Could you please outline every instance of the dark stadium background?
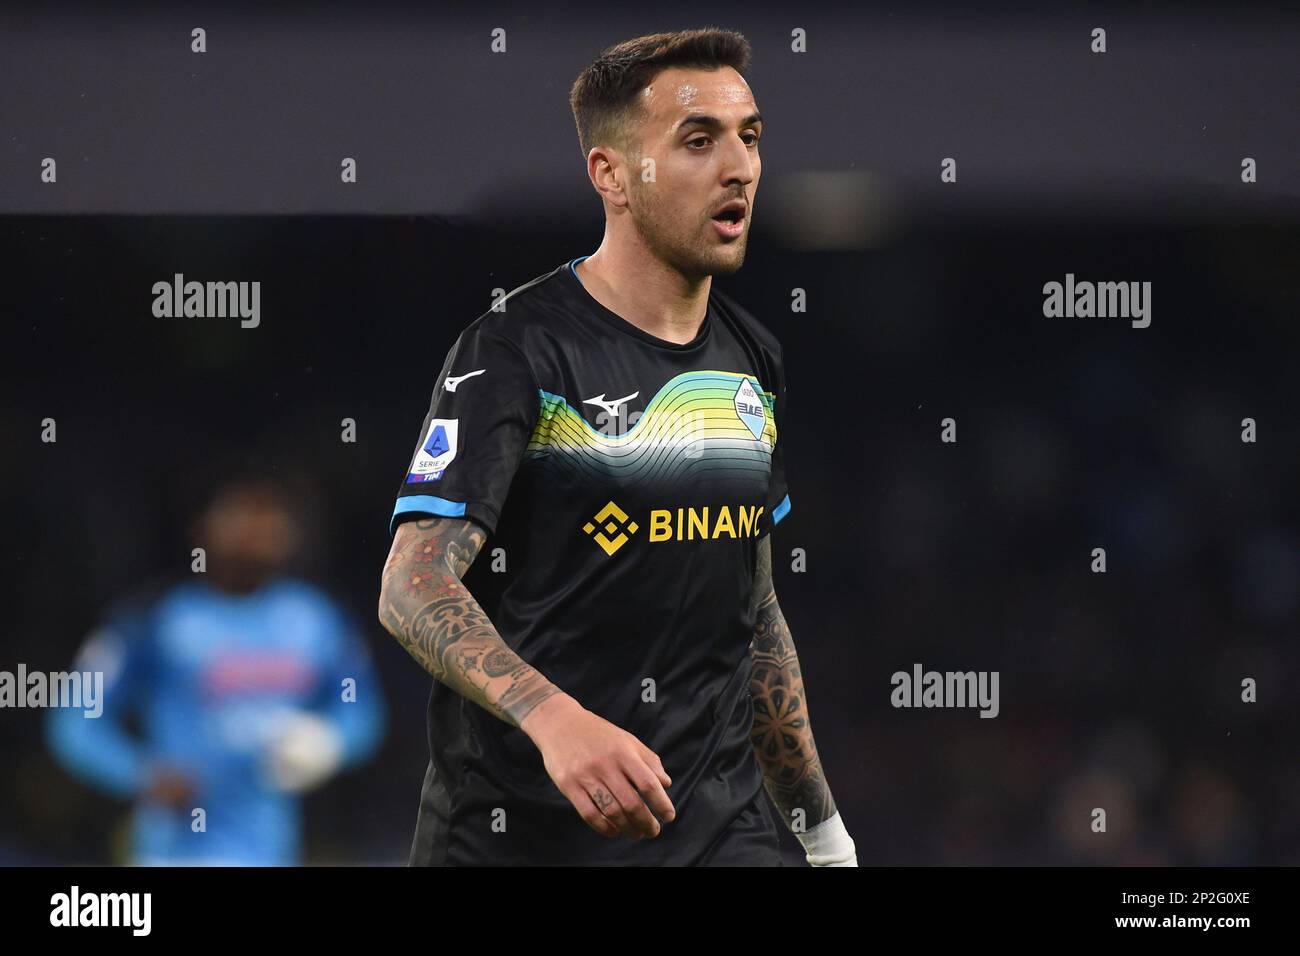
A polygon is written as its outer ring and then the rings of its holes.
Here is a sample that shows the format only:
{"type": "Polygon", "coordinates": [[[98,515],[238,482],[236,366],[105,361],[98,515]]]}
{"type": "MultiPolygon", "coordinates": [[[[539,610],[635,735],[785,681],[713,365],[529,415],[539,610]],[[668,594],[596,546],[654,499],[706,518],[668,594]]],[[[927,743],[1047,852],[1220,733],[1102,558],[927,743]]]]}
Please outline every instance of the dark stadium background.
{"type": "MultiPolygon", "coordinates": [[[[378,757],[309,798],[309,862],[404,862],[425,762],[425,676],[373,619],[391,505],[443,359],[457,332],[507,290],[597,247],[603,222],[583,173],[564,93],[602,46],[639,33],[709,23],[742,29],[756,48],[751,84],[768,123],[750,252],[741,274],[719,281],[784,342],[790,390],[783,433],[793,510],[774,535],[778,593],[801,656],[815,734],[839,806],[865,864],[1297,864],[1299,860],[1300,401],[1300,219],[1294,23],[1264,9],[1244,25],[1195,8],[1178,24],[1105,10],[1112,60],[1087,57],[1088,14],[967,16],[809,14],[807,28],[834,53],[786,65],[789,22],[751,9],[719,6],[707,15],[587,18],[560,32],[539,13],[515,23],[513,58],[470,68],[463,38],[482,46],[494,14],[437,34],[433,14],[331,19],[230,11],[193,18],[171,9],[100,35],[89,12],[7,26],[4,52],[21,80],[0,94],[10,133],[0,147],[3,501],[1,668],[63,669],[108,602],[159,576],[188,573],[192,508],[217,475],[249,460],[299,487],[313,531],[301,570],[345,600],[365,624],[389,704],[389,735],[378,757]],[[937,670],[1000,670],[1001,714],[892,709],[890,675],[918,663],[937,670]],[[154,319],[151,286],[179,271],[189,279],[261,281],[262,325],[243,330],[236,319],[154,319]],[[1081,279],[1152,282],[1153,324],[1140,331],[1122,319],[1044,319],[1041,287],[1070,273],[1081,279]],[[199,18],[244,62],[142,53],[199,18]],[[35,181],[43,155],[62,156],[58,189],[35,181]],[[360,155],[361,183],[338,184],[338,158],[360,155]],[[1259,159],[1261,183],[1246,187],[1236,178],[1242,155],[1259,159]],[[938,183],[938,160],[954,155],[960,183],[938,183]],[[1088,832],[1093,806],[1108,808],[1108,834],[1088,832]],[[1090,550],[1107,548],[1108,574],[1090,574],[1090,550]],[[940,444],[939,421],[957,419],[958,444],[940,444]],[[39,442],[42,418],[58,419],[59,443],[39,442]],[[1241,678],[1258,680],[1259,703],[1240,702],[1241,678]],[[1258,443],[1240,442],[1242,418],[1258,420],[1258,443]],[[808,313],[790,313],[793,287],[807,290],[808,313]],[[343,417],[357,420],[356,444],[338,440],[343,417]],[[789,571],[790,549],[806,549],[807,572],[789,571]]],[[[35,712],[0,710],[0,863],[119,860],[126,807],[72,781],[47,755],[35,712]]]]}

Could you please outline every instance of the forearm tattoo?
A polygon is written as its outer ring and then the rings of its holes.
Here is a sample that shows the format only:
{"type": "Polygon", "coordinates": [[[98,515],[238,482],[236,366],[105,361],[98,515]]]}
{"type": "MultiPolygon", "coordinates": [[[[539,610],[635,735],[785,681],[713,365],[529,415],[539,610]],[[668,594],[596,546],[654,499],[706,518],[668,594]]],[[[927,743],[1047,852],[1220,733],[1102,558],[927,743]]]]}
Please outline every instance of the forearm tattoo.
{"type": "Polygon", "coordinates": [[[385,627],[432,676],[508,723],[518,726],[533,708],[560,689],[520,658],[506,643],[461,580],[487,539],[483,528],[466,519],[424,518],[400,524],[383,574],[379,618],[385,627]]]}
{"type": "Polygon", "coordinates": [[[808,713],[803,679],[793,641],[772,586],[771,535],[760,540],[752,603],[755,611],[755,630],[751,645],[753,665],[749,684],[755,712],[751,740],[764,774],[765,787],[790,826],[796,809],[805,810],[804,823],[810,828],[835,814],[835,805],[816,750],[808,713]]]}

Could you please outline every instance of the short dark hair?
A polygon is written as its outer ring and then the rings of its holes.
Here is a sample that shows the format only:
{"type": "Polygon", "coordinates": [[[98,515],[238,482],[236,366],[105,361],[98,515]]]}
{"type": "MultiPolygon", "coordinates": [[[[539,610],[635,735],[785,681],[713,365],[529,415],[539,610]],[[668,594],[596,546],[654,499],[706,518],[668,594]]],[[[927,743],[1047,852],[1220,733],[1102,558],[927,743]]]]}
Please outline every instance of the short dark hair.
{"type": "Polygon", "coordinates": [[[749,67],[751,48],[745,37],[737,32],[710,27],[691,30],[652,34],[625,41],[607,49],[579,75],[570,92],[570,102],[584,159],[595,145],[608,145],[626,151],[630,150],[633,125],[643,114],[638,94],[662,70],[673,67],[714,69],[729,65],[743,76],[749,67]]]}

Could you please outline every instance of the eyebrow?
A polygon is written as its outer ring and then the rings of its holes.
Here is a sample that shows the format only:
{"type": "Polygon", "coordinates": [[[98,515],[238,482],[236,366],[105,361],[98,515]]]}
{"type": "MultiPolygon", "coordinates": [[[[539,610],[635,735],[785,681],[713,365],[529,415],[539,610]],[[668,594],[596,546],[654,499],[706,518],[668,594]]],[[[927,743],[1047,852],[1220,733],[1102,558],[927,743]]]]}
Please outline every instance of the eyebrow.
{"type": "MultiPolygon", "coordinates": [[[[716,117],[706,114],[692,114],[682,119],[676,126],[675,131],[679,131],[689,126],[698,126],[715,131],[723,128],[723,123],[716,117]]],[[[760,113],[756,112],[744,118],[739,125],[743,127],[763,124],[763,119],[760,113]]]]}

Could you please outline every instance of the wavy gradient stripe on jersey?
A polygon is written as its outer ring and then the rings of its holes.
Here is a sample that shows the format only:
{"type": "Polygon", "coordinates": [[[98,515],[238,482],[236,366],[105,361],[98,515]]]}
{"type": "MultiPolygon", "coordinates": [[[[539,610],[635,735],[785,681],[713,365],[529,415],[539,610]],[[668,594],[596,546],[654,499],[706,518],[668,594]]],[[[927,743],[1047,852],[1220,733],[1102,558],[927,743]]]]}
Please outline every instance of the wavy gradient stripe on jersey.
{"type": "Polygon", "coordinates": [[[776,436],[773,394],[761,390],[755,377],[725,371],[701,370],[683,373],[671,378],[650,401],[641,416],[624,435],[607,435],[596,429],[564,397],[540,389],[541,413],[526,450],[527,458],[541,458],[584,476],[615,479],[626,485],[671,480],[684,475],[718,477],[729,475],[740,480],[767,481],[776,436]],[[765,409],[765,421],[758,441],[740,418],[735,405],[736,392],[747,378],[759,394],[765,409]]]}

